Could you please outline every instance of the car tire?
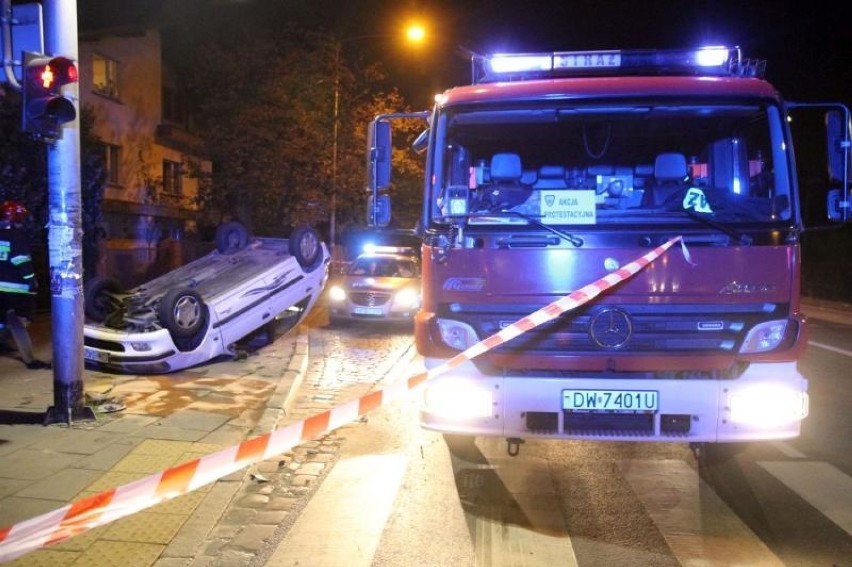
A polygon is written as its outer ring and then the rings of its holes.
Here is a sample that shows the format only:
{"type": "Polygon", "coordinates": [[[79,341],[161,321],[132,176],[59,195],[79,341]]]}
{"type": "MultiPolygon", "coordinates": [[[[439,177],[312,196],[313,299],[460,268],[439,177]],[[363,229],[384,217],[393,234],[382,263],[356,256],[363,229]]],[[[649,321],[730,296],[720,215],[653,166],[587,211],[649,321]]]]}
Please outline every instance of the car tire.
{"type": "Polygon", "coordinates": [[[248,230],[242,223],[235,221],[231,221],[221,224],[217,229],[215,239],[216,247],[219,253],[226,255],[232,254],[244,249],[249,244],[249,235],[248,230]]]}
{"type": "Polygon", "coordinates": [[[120,301],[114,296],[122,292],[122,288],[119,282],[112,278],[99,276],[95,276],[86,282],[84,286],[84,312],[87,318],[96,323],[103,323],[112,312],[120,306],[120,301]]]}
{"type": "Polygon", "coordinates": [[[206,329],[208,318],[208,309],[199,293],[191,288],[177,288],[168,291],[161,299],[158,308],[158,317],[163,327],[167,329],[176,342],[195,337],[201,334],[206,329]]]}
{"type": "Polygon", "coordinates": [[[300,265],[306,272],[310,272],[319,266],[322,255],[322,250],[320,238],[316,230],[306,224],[295,229],[289,237],[289,248],[290,254],[294,256],[300,265]]]}

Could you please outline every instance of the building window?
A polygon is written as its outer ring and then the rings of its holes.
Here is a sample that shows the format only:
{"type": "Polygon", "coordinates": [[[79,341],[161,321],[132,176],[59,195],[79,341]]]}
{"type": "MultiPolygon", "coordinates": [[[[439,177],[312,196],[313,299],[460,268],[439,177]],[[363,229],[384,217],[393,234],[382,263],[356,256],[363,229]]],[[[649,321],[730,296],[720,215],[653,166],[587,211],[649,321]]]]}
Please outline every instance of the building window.
{"type": "Polygon", "coordinates": [[[163,192],[169,195],[182,196],[182,170],[181,163],[168,160],[163,160],[163,192]]]}
{"type": "Polygon", "coordinates": [[[113,98],[119,98],[118,77],[118,63],[114,60],[108,58],[94,53],[93,60],[93,88],[96,93],[113,98]]]}
{"type": "Polygon", "coordinates": [[[110,144],[102,144],[100,145],[104,167],[106,172],[106,183],[109,185],[120,185],[120,173],[119,169],[121,150],[121,146],[110,144]]]}
{"type": "Polygon", "coordinates": [[[177,90],[168,87],[164,87],[162,93],[163,117],[164,121],[184,127],[188,127],[188,123],[186,110],[185,99],[177,90]]]}

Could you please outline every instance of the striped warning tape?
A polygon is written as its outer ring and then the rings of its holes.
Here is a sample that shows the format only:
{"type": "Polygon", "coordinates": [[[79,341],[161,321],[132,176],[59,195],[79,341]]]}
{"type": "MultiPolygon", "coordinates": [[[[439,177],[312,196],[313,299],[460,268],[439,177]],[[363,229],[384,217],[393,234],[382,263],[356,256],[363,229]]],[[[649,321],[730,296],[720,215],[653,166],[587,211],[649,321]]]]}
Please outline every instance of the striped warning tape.
{"type": "Polygon", "coordinates": [[[243,468],[288,451],[300,444],[352,422],[370,412],[399,398],[426,381],[589,301],[601,293],[630,278],[660,256],[682,237],[675,237],[645,255],[600,279],[551,303],[463,351],[443,364],[326,411],[223,450],[83,499],[58,509],[0,530],[0,562],[8,561],[34,550],[55,543],[192,491],[222,478],[243,468]]]}

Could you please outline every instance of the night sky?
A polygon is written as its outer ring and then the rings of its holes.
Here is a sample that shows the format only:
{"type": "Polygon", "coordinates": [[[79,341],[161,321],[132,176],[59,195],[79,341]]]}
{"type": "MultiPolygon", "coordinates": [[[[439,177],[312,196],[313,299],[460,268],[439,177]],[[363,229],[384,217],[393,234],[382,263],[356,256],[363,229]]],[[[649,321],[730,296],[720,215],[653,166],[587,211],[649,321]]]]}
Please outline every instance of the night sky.
{"type": "MultiPolygon", "coordinates": [[[[357,40],[347,44],[384,61],[404,93],[427,92],[431,94],[468,80],[470,66],[458,53],[458,45],[480,53],[503,51],[534,51],[688,47],[711,44],[740,45],[745,57],[767,59],[767,77],[790,100],[852,102],[852,24],[840,11],[816,8],[821,3],[760,0],[739,1],[603,0],[528,0],[524,1],[484,0],[123,0],[77,0],[81,29],[125,18],[135,22],[148,18],[176,17],[178,21],[192,22],[209,12],[237,8],[262,15],[260,22],[295,22],[306,27],[318,28],[348,39],[395,33],[413,16],[427,23],[431,40],[429,54],[406,53],[387,41],[357,40]]],[[[257,25],[236,17],[233,25],[257,25]]]]}

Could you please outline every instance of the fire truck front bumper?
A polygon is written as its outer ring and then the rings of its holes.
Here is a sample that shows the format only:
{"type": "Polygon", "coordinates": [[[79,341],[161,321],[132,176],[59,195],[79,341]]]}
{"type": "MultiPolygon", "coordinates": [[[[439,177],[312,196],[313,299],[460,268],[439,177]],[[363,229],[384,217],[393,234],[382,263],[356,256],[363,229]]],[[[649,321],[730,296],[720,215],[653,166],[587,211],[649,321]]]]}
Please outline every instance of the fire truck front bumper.
{"type": "MultiPolygon", "coordinates": [[[[450,434],[502,437],[626,441],[733,442],[796,438],[800,433],[801,422],[808,414],[807,381],[798,373],[795,363],[771,363],[753,364],[736,379],[677,379],[586,377],[485,376],[468,362],[430,380],[425,386],[420,415],[423,428],[450,434]]],[[[441,361],[427,359],[427,367],[437,366],[441,361]]]]}

